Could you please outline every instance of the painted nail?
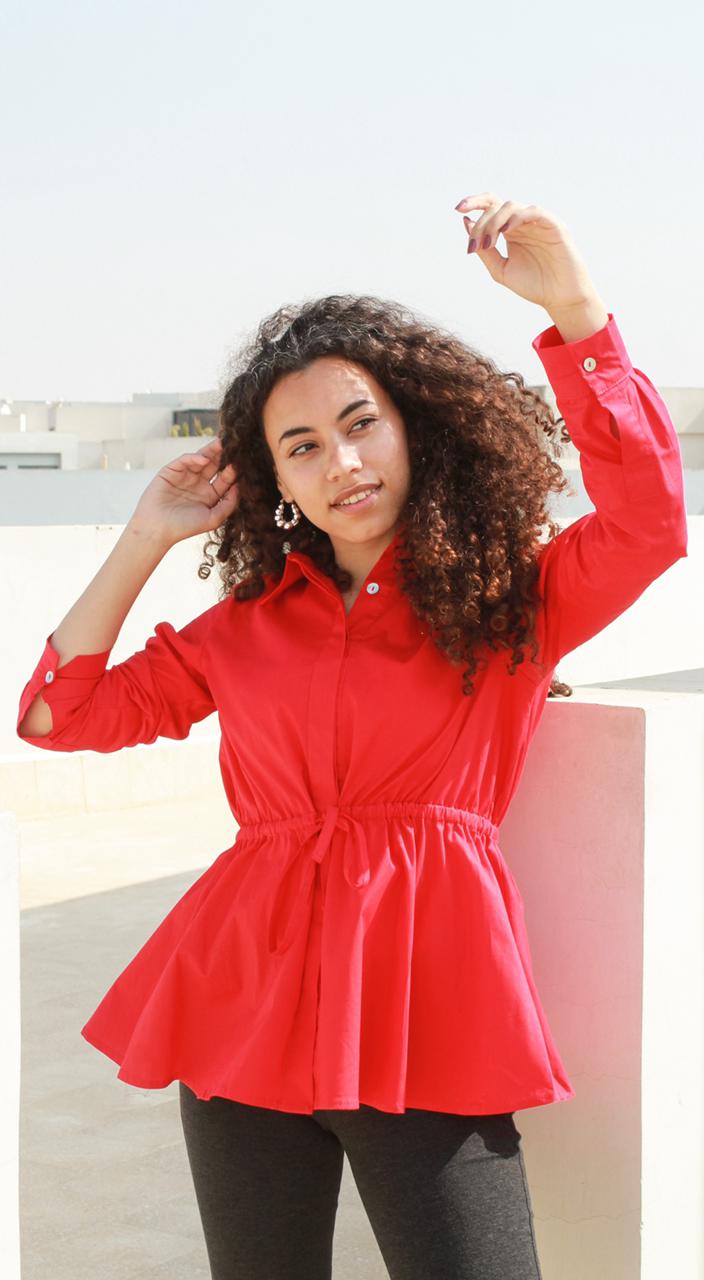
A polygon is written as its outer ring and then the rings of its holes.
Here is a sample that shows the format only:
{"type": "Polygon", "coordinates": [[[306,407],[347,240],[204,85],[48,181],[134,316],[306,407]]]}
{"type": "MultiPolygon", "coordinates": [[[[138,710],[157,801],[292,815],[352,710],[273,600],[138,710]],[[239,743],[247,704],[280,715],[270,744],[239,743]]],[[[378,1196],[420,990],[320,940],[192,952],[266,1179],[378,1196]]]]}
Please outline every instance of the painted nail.
{"type": "Polygon", "coordinates": [[[484,236],[482,243],[482,249],[484,250],[488,248],[491,242],[491,236],[488,234],[484,236]]]}
{"type": "Polygon", "coordinates": [[[476,241],[473,237],[469,242],[467,252],[470,253],[474,252],[476,248],[476,241]]]}

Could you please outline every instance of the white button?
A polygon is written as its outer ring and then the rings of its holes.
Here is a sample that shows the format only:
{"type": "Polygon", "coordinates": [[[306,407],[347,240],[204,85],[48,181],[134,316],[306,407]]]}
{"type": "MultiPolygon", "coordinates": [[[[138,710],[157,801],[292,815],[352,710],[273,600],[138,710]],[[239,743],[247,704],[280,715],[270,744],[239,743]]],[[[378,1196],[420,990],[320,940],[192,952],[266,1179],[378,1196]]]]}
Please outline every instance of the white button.
{"type": "Polygon", "coordinates": [[[369,582],[366,589],[369,594],[376,594],[379,590],[379,585],[374,582],[369,582]]]}
{"type": "Polygon", "coordinates": [[[587,371],[591,372],[596,368],[597,362],[595,358],[591,357],[586,357],[583,362],[583,368],[587,371]]]}
{"type": "Polygon", "coordinates": [[[45,675],[45,683],[51,683],[54,679],[54,673],[52,670],[48,670],[45,675]]]}

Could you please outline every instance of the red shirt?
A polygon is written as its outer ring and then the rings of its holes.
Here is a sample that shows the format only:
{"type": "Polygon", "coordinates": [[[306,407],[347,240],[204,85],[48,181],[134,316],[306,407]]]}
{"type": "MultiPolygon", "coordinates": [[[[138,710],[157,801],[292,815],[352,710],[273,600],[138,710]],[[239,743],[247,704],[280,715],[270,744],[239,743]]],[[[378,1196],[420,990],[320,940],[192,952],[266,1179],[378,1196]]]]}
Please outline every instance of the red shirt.
{"type": "Polygon", "coordinates": [[[60,668],[50,637],[20,700],[18,726],[38,689],[51,707],[54,727],[47,736],[24,739],[48,750],[109,752],[164,737],[185,739],[192,723],[219,712],[223,785],[239,829],[236,839],[189,888],[114,982],[82,1030],[85,1039],[121,1066],[117,1077],[139,1088],[161,1088],[180,1078],[203,1099],[216,1095],[292,1113],[365,1104],[394,1113],[409,1107],[468,1114],[513,1111],[574,1096],[534,985],[520,891],[499,847],[499,828],[517,787],[557,661],[610,623],[688,549],[682,466],[678,438],[663,400],[646,375],[632,365],[611,312],[606,326],[586,339],[565,344],[553,325],[533,340],[580,458],[585,485],[596,510],[573,522],[539,550],[542,604],[538,616],[541,668],[527,659],[510,678],[507,651],[491,652],[469,698],[461,693],[462,667],[440,654],[396,582],[394,556],[401,531],[376,561],[348,615],[337,587],[302,553],[290,552],[282,576],[253,601],[222,600],[179,629],[160,621],[142,650],[106,669],[110,651],[77,656],[60,668]]]}

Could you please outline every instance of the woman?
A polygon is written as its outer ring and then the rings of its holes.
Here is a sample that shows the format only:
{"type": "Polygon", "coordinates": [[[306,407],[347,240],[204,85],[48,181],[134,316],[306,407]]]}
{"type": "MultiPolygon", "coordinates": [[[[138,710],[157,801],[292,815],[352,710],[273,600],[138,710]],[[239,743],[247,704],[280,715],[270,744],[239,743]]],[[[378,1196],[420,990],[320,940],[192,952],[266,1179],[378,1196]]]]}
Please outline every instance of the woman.
{"type": "Polygon", "coordinates": [[[377,298],[330,297],[274,313],[242,355],[223,396],[221,437],[161,468],[101,570],[50,637],[20,700],[18,734],[46,749],[112,751],[163,736],[184,739],[193,723],[218,710],[222,732],[220,767],[239,835],[182,897],[112,986],[81,1033],[120,1066],[119,1078],[140,1088],[161,1088],[178,1079],[182,1122],[213,1277],[322,1278],[331,1274],[333,1228],[345,1151],[390,1276],[524,1280],[541,1275],[515,1111],[574,1096],[535,989],[519,890],[498,846],[498,830],[518,783],[547,695],[572,690],[553,679],[557,661],[615,619],[688,548],[679,443],[664,403],[646,375],[633,367],[612,314],[607,312],[563,223],[545,210],[480,193],[460,200],[470,244],[495,281],[545,310],[553,323],[533,341],[580,454],[584,479],[596,509],[561,531],[547,519],[546,498],[568,483],[540,444],[559,424],[539,395],[452,336],[377,298]],[[106,670],[124,616],[168,547],[203,531],[213,535],[225,590],[218,602],[180,630],[160,621],[142,651],[106,670]]]}

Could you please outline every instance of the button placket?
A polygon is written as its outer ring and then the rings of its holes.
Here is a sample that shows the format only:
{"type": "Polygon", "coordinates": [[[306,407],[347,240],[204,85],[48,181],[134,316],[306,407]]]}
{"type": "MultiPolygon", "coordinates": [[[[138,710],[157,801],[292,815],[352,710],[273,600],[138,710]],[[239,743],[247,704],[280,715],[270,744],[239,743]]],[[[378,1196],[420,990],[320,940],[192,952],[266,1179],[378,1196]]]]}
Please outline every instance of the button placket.
{"type": "Polygon", "coordinates": [[[336,770],[337,694],[347,649],[347,631],[344,617],[336,611],[328,622],[329,629],[326,639],[322,644],[312,671],[307,723],[307,754],[311,764],[312,799],[317,809],[324,809],[338,800],[338,784],[336,770]]]}

